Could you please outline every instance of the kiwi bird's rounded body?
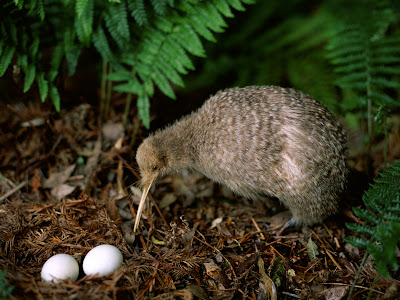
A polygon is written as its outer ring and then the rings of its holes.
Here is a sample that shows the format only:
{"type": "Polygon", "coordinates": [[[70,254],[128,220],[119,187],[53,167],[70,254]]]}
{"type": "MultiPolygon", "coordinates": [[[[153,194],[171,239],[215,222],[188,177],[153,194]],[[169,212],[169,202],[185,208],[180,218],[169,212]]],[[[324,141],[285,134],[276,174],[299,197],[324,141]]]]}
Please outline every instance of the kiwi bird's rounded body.
{"type": "Polygon", "coordinates": [[[170,126],[149,136],[138,149],[137,160],[143,179],[143,184],[147,185],[160,175],[188,168],[196,170],[214,181],[225,185],[241,196],[256,199],[265,196],[276,197],[291,209],[294,223],[309,225],[321,222],[326,217],[336,212],[338,208],[338,200],[345,186],[347,172],[346,165],[346,136],[338,122],[329,110],[306,94],[292,89],[269,86],[254,86],[243,88],[234,88],[221,91],[207,100],[201,108],[170,126]]]}

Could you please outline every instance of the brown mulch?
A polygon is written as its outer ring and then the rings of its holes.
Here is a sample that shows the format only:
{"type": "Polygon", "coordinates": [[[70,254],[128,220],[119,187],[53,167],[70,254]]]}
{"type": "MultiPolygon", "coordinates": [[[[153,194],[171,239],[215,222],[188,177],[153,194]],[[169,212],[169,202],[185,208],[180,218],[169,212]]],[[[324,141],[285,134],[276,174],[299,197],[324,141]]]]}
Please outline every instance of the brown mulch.
{"type": "MultiPolygon", "coordinates": [[[[151,207],[145,211],[138,234],[134,237],[132,230],[140,192],[135,185],[139,178],[134,157],[135,149],[147,133],[140,129],[132,146],[134,126],[122,127],[118,113],[112,114],[111,121],[99,127],[94,107],[82,104],[67,112],[56,114],[44,106],[1,107],[0,128],[0,270],[7,270],[6,280],[14,287],[13,296],[18,299],[267,299],[266,294],[271,291],[279,299],[346,299],[348,295],[364,253],[343,241],[343,237],[353,234],[346,228],[345,223],[358,221],[351,211],[351,205],[360,205],[360,194],[346,196],[343,212],[329,219],[322,225],[285,232],[281,237],[273,228],[287,220],[287,213],[278,213],[282,208],[267,209],[263,203],[249,201],[235,196],[225,189],[196,174],[188,173],[163,177],[151,191],[151,207]],[[124,258],[123,266],[111,275],[99,278],[85,277],[82,270],[77,282],[56,283],[41,282],[40,271],[46,260],[57,253],[67,253],[75,257],[80,265],[88,251],[99,244],[113,244],[120,249],[124,258]]],[[[366,299],[373,288],[371,299],[399,299],[399,280],[377,277],[373,262],[369,257],[361,272],[351,299],[366,299]]],[[[399,141],[399,130],[391,139],[399,141]]]]}

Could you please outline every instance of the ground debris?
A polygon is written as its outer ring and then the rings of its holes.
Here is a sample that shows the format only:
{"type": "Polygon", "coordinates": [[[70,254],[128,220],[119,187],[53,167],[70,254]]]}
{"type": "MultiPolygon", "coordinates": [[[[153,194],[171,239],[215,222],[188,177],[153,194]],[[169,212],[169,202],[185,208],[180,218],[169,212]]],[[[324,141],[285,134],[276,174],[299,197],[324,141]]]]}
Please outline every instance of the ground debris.
{"type": "MultiPolygon", "coordinates": [[[[136,237],[132,233],[140,190],[133,185],[139,180],[132,152],[127,150],[131,128],[123,128],[117,119],[101,129],[97,128],[95,118],[89,106],[82,105],[60,118],[39,109],[26,119],[40,118],[47,121],[39,126],[21,127],[21,121],[14,116],[6,116],[0,126],[5,135],[0,135],[0,141],[4,146],[0,151],[1,160],[0,197],[6,195],[0,204],[0,270],[7,269],[6,280],[15,287],[12,295],[18,299],[265,299],[266,291],[280,299],[346,299],[364,253],[344,242],[343,237],[351,234],[344,225],[352,220],[342,215],[332,217],[320,226],[290,230],[282,236],[276,237],[273,228],[285,223],[288,217],[286,213],[274,214],[260,202],[254,202],[234,196],[223,188],[203,177],[189,172],[162,178],[151,192],[150,206],[145,212],[136,237]],[[85,256],[93,247],[106,243],[118,247],[123,254],[124,264],[111,275],[100,278],[85,277],[82,271],[77,281],[57,284],[42,282],[40,276],[41,268],[47,259],[58,253],[67,253],[75,257],[80,265],[85,256]],[[51,190],[64,184],[74,188],[54,194],[51,190]]],[[[399,299],[399,281],[378,277],[370,299],[399,299]]],[[[371,288],[376,274],[372,263],[364,266],[351,299],[365,299],[371,288]]]]}

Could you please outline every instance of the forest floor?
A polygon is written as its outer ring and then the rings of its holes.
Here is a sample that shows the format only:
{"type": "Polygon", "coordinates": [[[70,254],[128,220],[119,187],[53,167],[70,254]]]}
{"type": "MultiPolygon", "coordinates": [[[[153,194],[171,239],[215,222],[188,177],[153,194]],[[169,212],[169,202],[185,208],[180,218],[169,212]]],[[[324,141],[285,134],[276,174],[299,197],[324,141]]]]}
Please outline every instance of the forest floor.
{"type": "MultiPolygon", "coordinates": [[[[133,225],[141,192],[136,183],[140,179],[135,158],[135,150],[148,133],[144,128],[135,129],[135,119],[125,128],[121,122],[121,112],[113,108],[109,122],[100,125],[98,121],[98,107],[85,104],[76,105],[57,114],[50,106],[33,102],[22,105],[1,105],[0,128],[0,270],[7,270],[6,282],[14,287],[12,295],[18,299],[267,299],[265,295],[271,293],[273,299],[346,299],[365,253],[345,242],[343,237],[354,235],[345,227],[346,222],[360,222],[351,210],[351,206],[362,206],[361,196],[371,180],[365,175],[359,133],[349,131],[350,142],[349,162],[352,172],[342,210],[322,224],[308,228],[291,229],[279,236],[277,228],[289,219],[290,215],[283,207],[268,209],[264,203],[247,200],[234,195],[226,189],[195,173],[177,174],[161,178],[150,192],[150,207],[145,210],[138,233],[133,235],[133,225]],[[85,277],[82,270],[77,282],[52,283],[42,282],[40,274],[43,264],[53,255],[60,253],[72,254],[80,265],[88,251],[99,244],[113,244],[120,249],[124,258],[123,266],[111,275],[99,278],[85,277]]],[[[369,293],[372,299],[400,299],[400,285],[398,280],[379,277],[369,256],[361,271],[352,294],[351,299],[366,299],[369,293]]],[[[390,159],[400,158],[400,126],[395,126],[390,137],[390,159]]],[[[383,150],[381,142],[374,147],[372,164],[374,175],[383,170],[383,150]]]]}

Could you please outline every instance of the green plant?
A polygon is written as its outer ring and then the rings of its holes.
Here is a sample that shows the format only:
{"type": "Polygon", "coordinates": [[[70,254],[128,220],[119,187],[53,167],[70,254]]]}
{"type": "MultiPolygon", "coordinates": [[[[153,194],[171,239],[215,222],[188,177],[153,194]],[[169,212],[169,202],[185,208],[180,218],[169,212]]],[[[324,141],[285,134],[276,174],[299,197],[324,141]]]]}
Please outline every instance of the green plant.
{"type": "Polygon", "coordinates": [[[55,82],[65,59],[69,75],[74,74],[82,49],[93,46],[114,71],[107,78],[117,82],[116,90],[137,95],[137,103],[139,114],[146,127],[149,127],[149,99],[154,93],[155,86],[168,96],[174,99],[175,95],[171,85],[183,86],[182,75],[194,68],[190,55],[205,57],[205,52],[200,38],[215,41],[214,33],[222,32],[226,26],[224,17],[234,17],[231,9],[244,10],[243,4],[252,3],[252,0],[183,0],[179,1],[169,0],[104,0],[100,1],[89,0],[8,0],[1,4],[0,20],[0,78],[11,64],[21,69],[24,75],[24,92],[28,91],[36,80],[42,101],[49,96],[57,109],[60,109],[60,98],[55,82]]]}
{"type": "Polygon", "coordinates": [[[368,209],[357,208],[353,208],[354,212],[366,224],[346,224],[348,228],[364,237],[349,237],[345,238],[346,241],[360,249],[366,249],[372,256],[375,259],[378,272],[389,278],[388,266],[395,270],[399,268],[395,252],[400,243],[400,161],[397,161],[384,171],[379,178],[375,179],[375,183],[363,194],[363,201],[368,209]]]}
{"type": "Polygon", "coordinates": [[[197,77],[187,79],[187,88],[192,89],[206,88],[214,85],[222,77],[226,85],[238,86],[255,85],[278,85],[294,87],[306,92],[323,102],[334,112],[338,112],[339,94],[336,87],[332,83],[336,78],[330,63],[326,58],[327,51],[324,47],[329,37],[329,28],[334,22],[330,11],[324,1],[318,4],[295,0],[287,0],[283,6],[280,2],[258,0],[256,4],[248,8],[245,15],[240,16],[233,21],[222,39],[216,45],[210,44],[207,49],[208,58],[201,63],[197,77]]]}
{"type": "Polygon", "coordinates": [[[14,288],[14,286],[10,285],[5,278],[7,272],[8,271],[4,270],[0,273],[0,300],[13,299],[15,298],[12,296],[11,295],[14,288]]]}
{"type": "MultiPolygon", "coordinates": [[[[335,82],[344,92],[344,100],[341,107],[348,112],[362,112],[361,119],[366,115],[369,141],[370,146],[374,136],[374,119],[381,125],[386,125],[389,107],[400,107],[398,91],[400,84],[398,80],[400,73],[400,36],[398,30],[399,13],[391,1],[354,1],[345,3],[342,1],[332,2],[331,8],[343,17],[337,20],[336,26],[332,27],[332,33],[327,46],[329,52],[328,57],[335,68],[335,72],[340,76],[335,82]]],[[[383,126],[383,130],[386,134],[386,126],[383,126]]]]}

